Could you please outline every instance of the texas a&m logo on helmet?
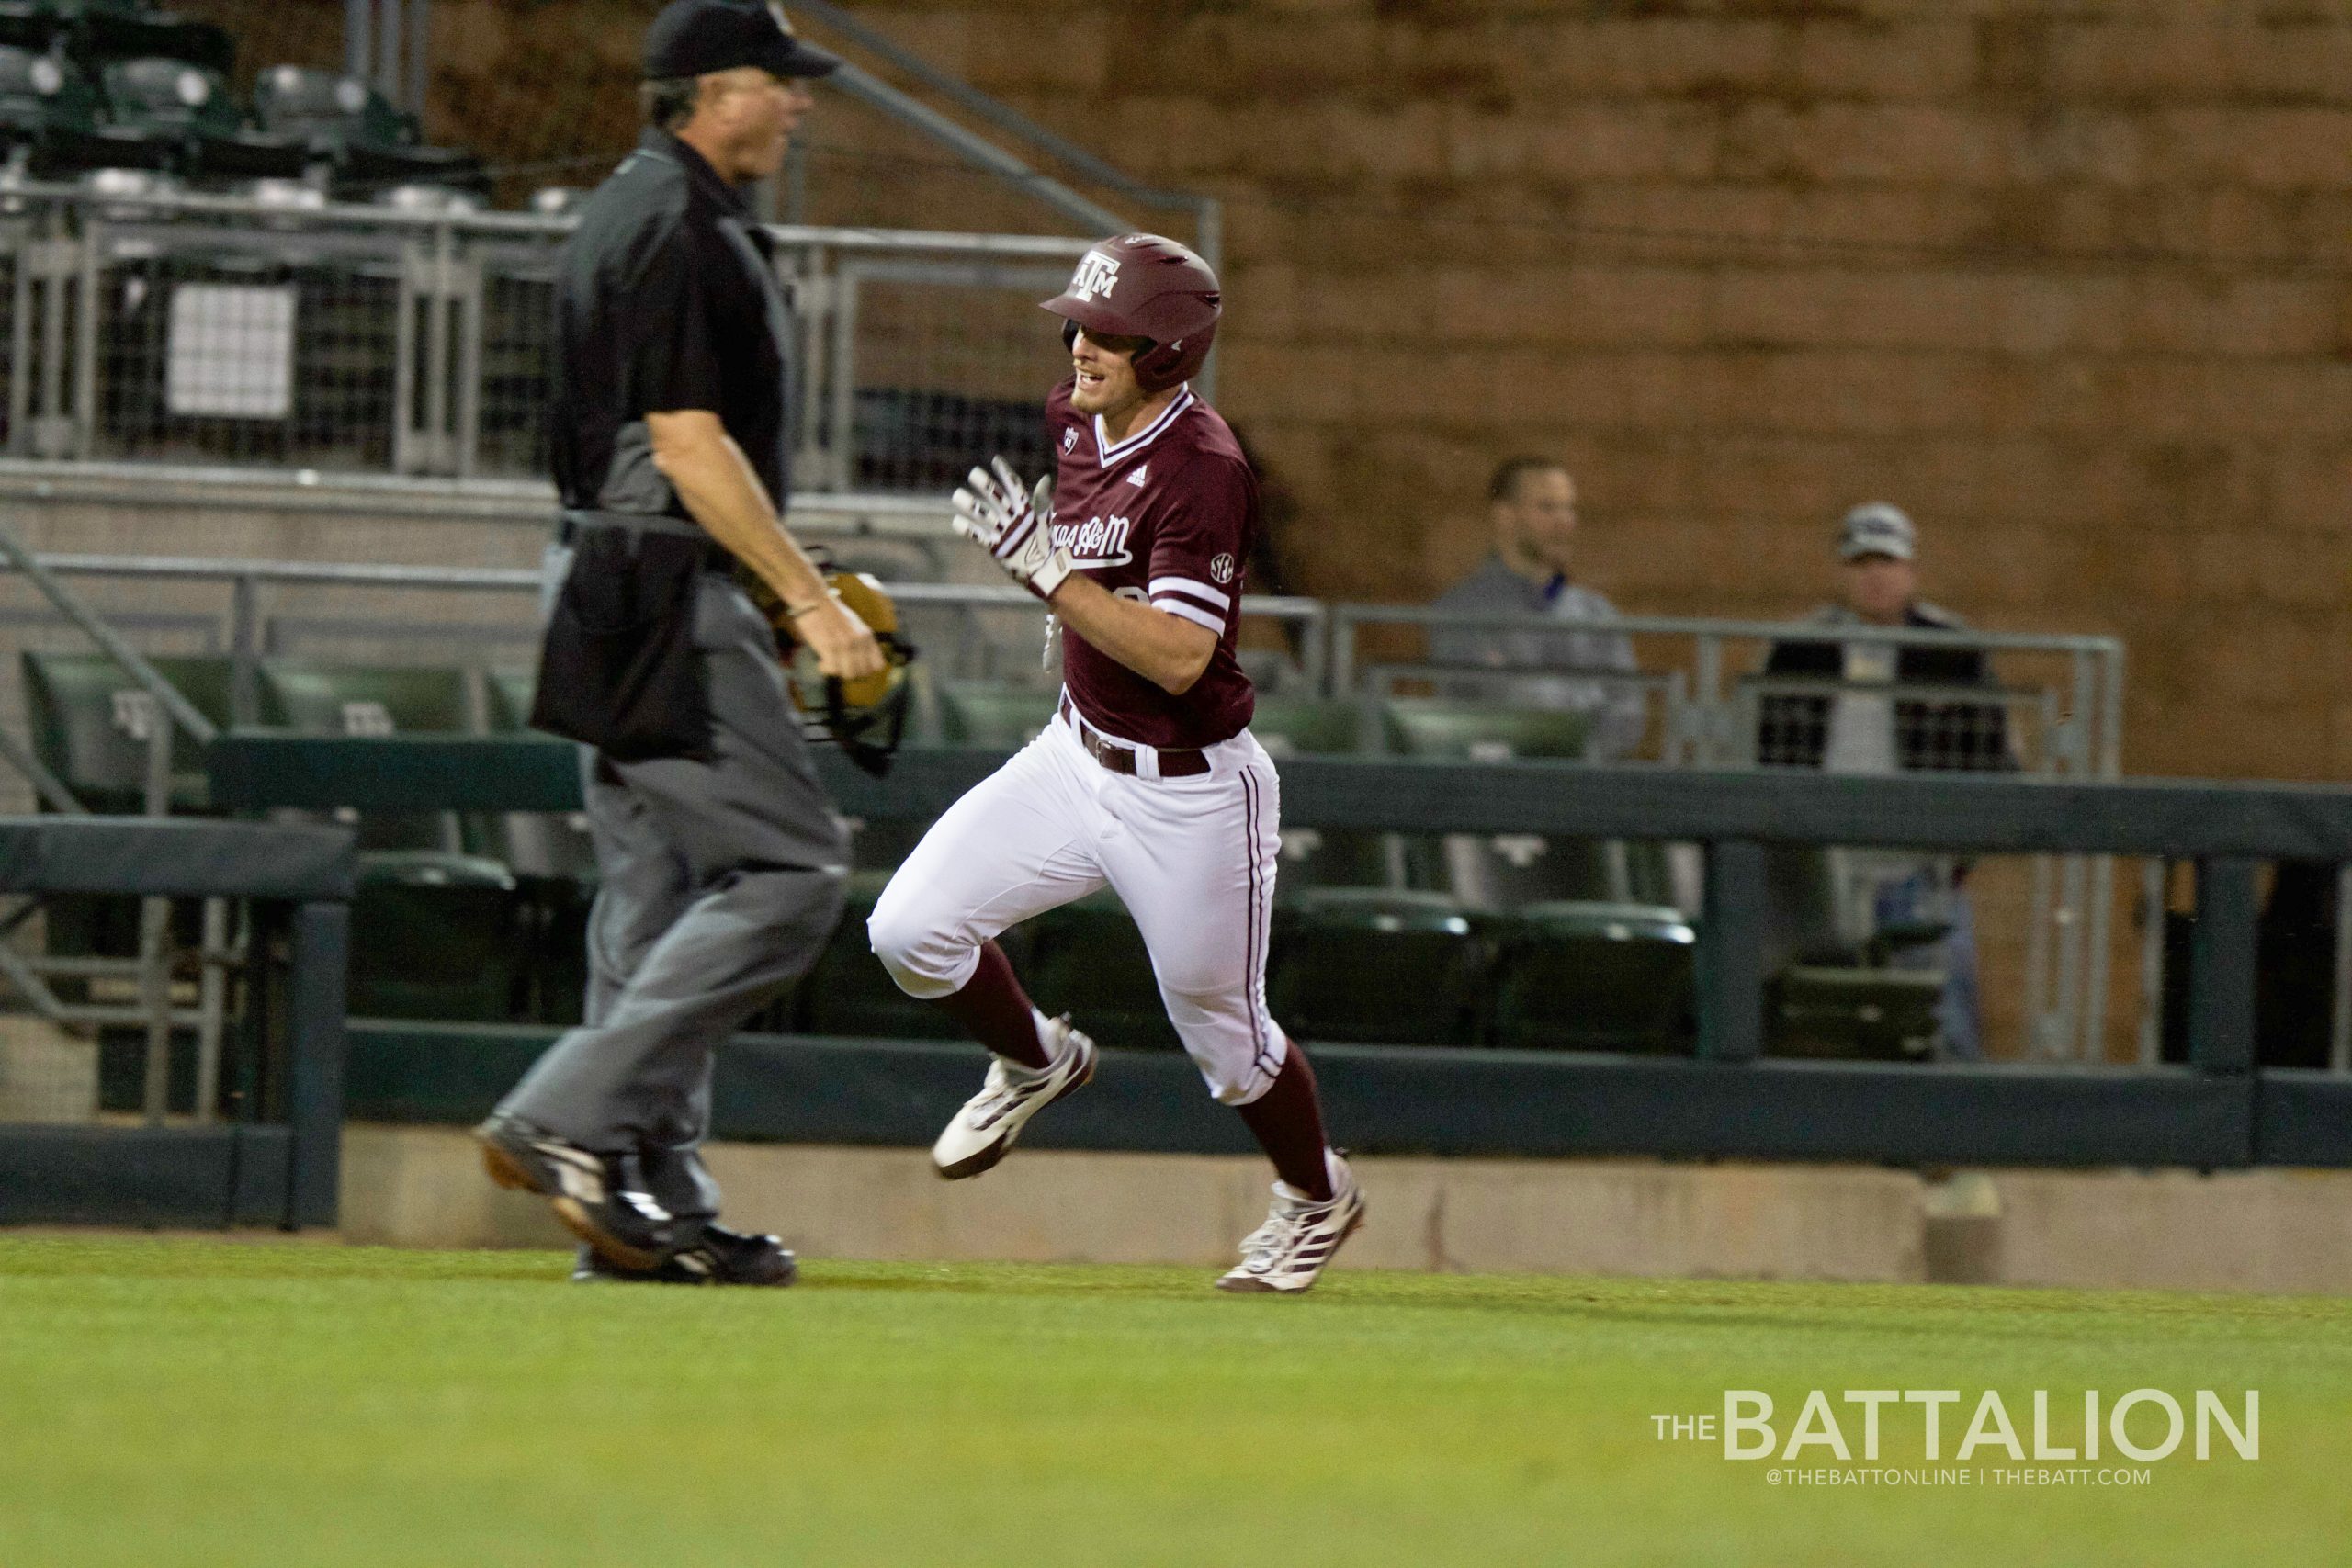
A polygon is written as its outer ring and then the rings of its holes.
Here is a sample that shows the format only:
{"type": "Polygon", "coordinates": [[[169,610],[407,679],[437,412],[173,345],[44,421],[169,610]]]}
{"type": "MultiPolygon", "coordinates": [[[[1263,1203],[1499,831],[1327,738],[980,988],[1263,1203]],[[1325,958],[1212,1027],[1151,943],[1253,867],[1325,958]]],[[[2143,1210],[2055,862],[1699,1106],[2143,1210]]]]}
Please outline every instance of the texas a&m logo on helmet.
{"type": "Polygon", "coordinates": [[[1091,301],[1098,298],[1108,299],[1118,281],[1119,261],[1100,251],[1090,250],[1080,259],[1069,288],[1069,294],[1080,301],[1091,301]]]}
{"type": "Polygon", "coordinates": [[[1063,320],[1065,345],[1075,349],[1077,333],[1083,331],[1100,345],[1107,335],[1143,340],[1133,359],[1136,382],[1147,394],[1182,384],[1204,367],[1221,310],[1221,293],[1214,271],[1191,249],[1161,236],[1131,235],[1097,242],[1083,254],[1067,290],[1041,306],[1063,320]]]}

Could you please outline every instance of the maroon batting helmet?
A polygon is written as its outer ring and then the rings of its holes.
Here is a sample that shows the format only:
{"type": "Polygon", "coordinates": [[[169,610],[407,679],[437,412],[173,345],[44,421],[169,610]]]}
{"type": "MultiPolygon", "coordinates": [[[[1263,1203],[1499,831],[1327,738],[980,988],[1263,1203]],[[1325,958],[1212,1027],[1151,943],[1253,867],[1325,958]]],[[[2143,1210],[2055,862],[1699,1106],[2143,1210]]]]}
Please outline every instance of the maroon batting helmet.
{"type": "Polygon", "coordinates": [[[1189,380],[1206,361],[1221,310],[1221,293],[1216,274],[1197,254],[1175,241],[1151,234],[1136,234],[1102,241],[1084,253],[1065,292],[1041,304],[1043,309],[1092,333],[1147,338],[1150,343],[1133,360],[1138,385],[1148,393],[1189,380]]]}

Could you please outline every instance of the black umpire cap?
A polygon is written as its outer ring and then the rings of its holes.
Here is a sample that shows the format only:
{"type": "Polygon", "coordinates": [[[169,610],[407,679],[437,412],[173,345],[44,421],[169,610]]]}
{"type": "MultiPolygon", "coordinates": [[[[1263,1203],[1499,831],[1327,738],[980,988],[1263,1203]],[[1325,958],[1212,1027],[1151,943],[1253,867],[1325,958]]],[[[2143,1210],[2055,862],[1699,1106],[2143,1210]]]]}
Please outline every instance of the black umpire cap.
{"type": "Polygon", "coordinates": [[[777,76],[812,78],[830,74],[842,63],[837,56],[797,39],[780,6],[746,0],[674,0],[656,17],[644,37],[642,74],[648,80],[690,78],[741,67],[759,67],[777,76]]]}

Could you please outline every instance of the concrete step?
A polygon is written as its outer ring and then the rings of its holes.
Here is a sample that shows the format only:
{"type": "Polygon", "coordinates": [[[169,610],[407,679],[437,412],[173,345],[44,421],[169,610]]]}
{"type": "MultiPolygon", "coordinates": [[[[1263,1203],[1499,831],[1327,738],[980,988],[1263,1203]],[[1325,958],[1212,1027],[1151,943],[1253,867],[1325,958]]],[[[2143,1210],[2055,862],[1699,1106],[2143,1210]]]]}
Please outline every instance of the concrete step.
{"type": "Polygon", "coordinates": [[[0,1122],[82,1123],[96,1119],[98,1101],[98,1053],[96,1040],[30,1014],[0,1014],[0,1122]]]}

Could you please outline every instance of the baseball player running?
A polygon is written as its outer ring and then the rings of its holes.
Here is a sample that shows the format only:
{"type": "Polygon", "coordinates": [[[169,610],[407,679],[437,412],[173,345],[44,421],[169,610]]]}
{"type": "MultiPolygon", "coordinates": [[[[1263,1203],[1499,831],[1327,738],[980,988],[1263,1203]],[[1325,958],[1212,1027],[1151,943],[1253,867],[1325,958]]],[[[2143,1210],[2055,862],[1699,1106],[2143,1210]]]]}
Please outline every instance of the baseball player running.
{"type": "Polygon", "coordinates": [[[1085,1034],[1032,1007],[995,939],[1002,930],[1107,885],[1139,924],[1170,1020],[1216,1098],[1237,1108],[1276,1169],[1272,1212],[1217,1284],[1226,1291],[1294,1292],[1312,1287],[1365,1208],[1346,1161],[1328,1146],[1312,1067],[1267,1011],[1263,981],[1279,845],[1279,785],[1272,760],[1248,730],[1255,696],[1235,656],[1240,571],[1257,525],[1258,483],[1228,426],[1187,384],[1206,358],[1221,307],[1215,273],[1182,244],[1137,234],[1090,248],[1066,291],[1043,306],[1062,319],[1074,372],[1047,400],[1048,426],[1060,453],[1057,476],[1032,494],[1001,457],[955,495],[955,525],[1050,608],[1063,641],[1064,688],[1057,717],[1035,741],[948,809],[891,879],[868,922],[873,947],[901,989],[943,1006],[994,1054],[984,1085],[939,1135],[932,1157],[949,1180],[977,1176],[1001,1160],[1032,1116],[1090,1080],[1097,1048],[1085,1034]]]}

